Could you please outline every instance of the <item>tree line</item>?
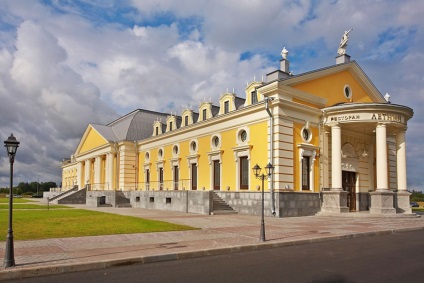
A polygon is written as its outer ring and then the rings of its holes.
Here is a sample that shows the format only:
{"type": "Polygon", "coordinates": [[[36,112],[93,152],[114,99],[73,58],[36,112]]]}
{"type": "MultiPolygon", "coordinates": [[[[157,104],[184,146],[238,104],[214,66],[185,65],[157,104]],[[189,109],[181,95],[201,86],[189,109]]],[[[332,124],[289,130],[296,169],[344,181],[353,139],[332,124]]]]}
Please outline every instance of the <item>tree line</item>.
{"type": "Polygon", "coordinates": [[[424,193],[420,191],[417,191],[413,190],[411,194],[410,199],[411,201],[420,202],[424,202],[424,193]]]}
{"type": "MultiPolygon", "coordinates": [[[[52,188],[57,187],[57,183],[51,181],[49,182],[29,182],[31,183],[25,182],[20,182],[17,186],[13,187],[13,194],[16,195],[28,194],[29,195],[37,194],[42,194],[42,192],[47,191],[49,191],[51,187],[52,188]]],[[[9,188],[0,188],[0,193],[5,194],[9,194],[9,188]]]]}

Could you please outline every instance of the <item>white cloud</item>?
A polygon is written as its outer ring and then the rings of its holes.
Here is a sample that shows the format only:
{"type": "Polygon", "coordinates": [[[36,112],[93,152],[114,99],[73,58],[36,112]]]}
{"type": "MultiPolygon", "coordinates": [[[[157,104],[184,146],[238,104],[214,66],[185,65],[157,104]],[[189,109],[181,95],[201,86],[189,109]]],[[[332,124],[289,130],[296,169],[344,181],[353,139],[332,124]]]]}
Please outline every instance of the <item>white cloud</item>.
{"type": "MultiPolygon", "coordinates": [[[[423,53],[420,48],[424,43],[423,28],[424,22],[419,20],[424,10],[424,2],[410,1],[286,1],[230,0],[214,1],[132,0],[133,7],[124,7],[127,2],[115,1],[86,1],[87,11],[73,1],[53,1],[50,7],[45,2],[5,0],[0,9],[0,111],[7,119],[0,126],[0,132],[5,139],[12,130],[23,143],[18,153],[25,165],[21,170],[22,180],[26,182],[30,171],[42,176],[58,176],[60,169],[58,163],[62,157],[69,157],[88,123],[108,123],[116,117],[115,111],[123,114],[137,108],[165,111],[179,111],[186,105],[197,106],[202,99],[216,101],[225,90],[235,88],[237,93],[242,96],[247,81],[260,77],[278,66],[279,53],[284,45],[290,52],[291,69],[298,73],[332,65],[342,33],[346,29],[353,28],[347,52],[357,61],[383,94],[389,91],[393,102],[416,107],[423,103],[423,53]]],[[[408,162],[413,165],[418,164],[420,143],[419,128],[424,121],[424,115],[417,110],[408,130],[408,162]]],[[[411,170],[410,178],[416,185],[424,182],[420,174],[411,170]]],[[[6,162],[3,157],[0,176],[7,175],[6,162]]]]}

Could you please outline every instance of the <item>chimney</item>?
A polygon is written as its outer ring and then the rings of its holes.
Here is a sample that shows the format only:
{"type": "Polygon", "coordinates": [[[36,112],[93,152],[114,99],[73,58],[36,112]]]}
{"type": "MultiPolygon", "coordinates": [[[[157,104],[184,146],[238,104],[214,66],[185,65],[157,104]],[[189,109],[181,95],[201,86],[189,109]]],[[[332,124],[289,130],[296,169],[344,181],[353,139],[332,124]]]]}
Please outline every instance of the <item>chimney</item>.
{"type": "Polygon", "coordinates": [[[346,54],[342,54],[336,57],[336,64],[340,64],[350,62],[350,56],[346,54]]]}
{"type": "Polygon", "coordinates": [[[266,81],[269,82],[276,80],[284,79],[289,77],[293,74],[290,74],[289,66],[289,62],[287,59],[288,52],[284,47],[281,53],[282,57],[283,57],[280,61],[280,69],[270,73],[266,75],[266,81]]]}

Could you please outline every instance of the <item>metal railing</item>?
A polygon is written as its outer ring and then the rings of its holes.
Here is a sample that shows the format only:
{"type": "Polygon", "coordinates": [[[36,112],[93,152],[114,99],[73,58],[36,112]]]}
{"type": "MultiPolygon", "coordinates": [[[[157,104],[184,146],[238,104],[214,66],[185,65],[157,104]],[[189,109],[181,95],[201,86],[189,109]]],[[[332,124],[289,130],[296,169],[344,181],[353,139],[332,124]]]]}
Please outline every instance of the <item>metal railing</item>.
{"type": "Polygon", "coordinates": [[[96,183],[86,184],[87,191],[91,191],[104,190],[110,190],[109,183],[105,182],[107,183],[96,183]]]}
{"type": "MultiPolygon", "coordinates": [[[[191,179],[181,179],[175,183],[173,180],[160,182],[156,181],[135,183],[126,183],[117,189],[123,191],[142,190],[149,191],[172,190],[190,190],[190,185],[191,179]]],[[[88,191],[110,190],[111,189],[108,183],[93,183],[91,184],[86,184],[85,188],[86,187],[88,191]]]]}
{"type": "Polygon", "coordinates": [[[179,181],[175,182],[173,180],[169,181],[157,182],[159,181],[152,181],[148,183],[145,182],[137,183],[135,190],[144,190],[148,191],[163,190],[189,190],[190,188],[190,179],[180,179],[179,181]]]}

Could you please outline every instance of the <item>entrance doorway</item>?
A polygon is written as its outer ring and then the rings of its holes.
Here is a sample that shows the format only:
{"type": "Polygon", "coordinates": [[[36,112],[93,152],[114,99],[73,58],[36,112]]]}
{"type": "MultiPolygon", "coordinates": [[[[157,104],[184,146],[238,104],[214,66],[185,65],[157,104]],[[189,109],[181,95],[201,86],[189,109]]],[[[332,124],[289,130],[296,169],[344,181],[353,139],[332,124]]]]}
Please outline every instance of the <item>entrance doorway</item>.
{"type": "Polygon", "coordinates": [[[349,211],[356,211],[356,172],[342,171],[342,184],[343,190],[348,192],[347,199],[347,206],[349,209],[349,211]]]}
{"type": "Polygon", "coordinates": [[[214,190],[220,190],[220,161],[218,160],[214,160],[213,163],[213,186],[214,190]]]}

